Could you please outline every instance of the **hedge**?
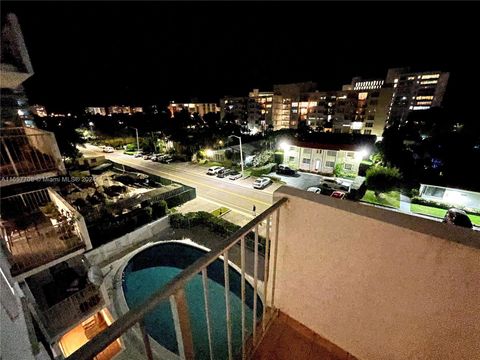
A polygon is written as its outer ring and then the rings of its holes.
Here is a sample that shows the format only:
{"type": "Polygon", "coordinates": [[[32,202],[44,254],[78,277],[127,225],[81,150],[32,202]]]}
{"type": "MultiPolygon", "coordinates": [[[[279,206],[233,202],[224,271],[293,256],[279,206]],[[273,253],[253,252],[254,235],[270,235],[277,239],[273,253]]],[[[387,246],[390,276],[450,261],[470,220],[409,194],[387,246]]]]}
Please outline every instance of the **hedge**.
{"type": "Polygon", "coordinates": [[[421,205],[434,207],[447,210],[451,208],[457,208],[461,209],[470,214],[475,215],[480,215],[480,209],[478,209],[454,205],[442,202],[432,201],[434,200],[429,200],[416,196],[411,199],[411,203],[421,205]]]}
{"type": "Polygon", "coordinates": [[[193,188],[188,187],[184,187],[186,190],[180,193],[170,197],[166,199],[165,200],[169,209],[177,206],[179,206],[190,200],[195,199],[196,195],[196,190],[193,188]]]}
{"type": "Polygon", "coordinates": [[[259,177],[263,175],[269,174],[275,168],[277,164],[275,163],[269,163],[269,164],[259,167],[255,167],[250,169],[251,173],[251,176],[259,177]]]}
{"type": "MultiPolygon", "coordinates": [[[[241,228],[241,227],[222,218],[219,218],[210,213],[202,211],[192,212],[184,214],[179,213],[171,214],[169,218],[171,227],[176,228],[188,229],[195,226],[200,225],[206,226],[207,228],[213,232],[226,237],[232,234],[241,228]]],[[[254,232],[249,232],[245,238],[246,240],[246,246],[252,250],[254,250],[254,242],[255,237],[254,232]]],[[[265,238],[259,235],[259,252],[265,256],[265,238]]]]}

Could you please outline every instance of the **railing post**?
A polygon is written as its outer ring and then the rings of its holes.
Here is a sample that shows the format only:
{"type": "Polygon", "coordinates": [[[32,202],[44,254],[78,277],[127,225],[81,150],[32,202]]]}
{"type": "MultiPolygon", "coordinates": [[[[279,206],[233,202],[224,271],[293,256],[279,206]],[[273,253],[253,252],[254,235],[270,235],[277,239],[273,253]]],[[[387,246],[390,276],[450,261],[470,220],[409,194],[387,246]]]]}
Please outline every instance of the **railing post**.
{"type": "Polygon", "coordinates": [[[180,289],[175,294],[170,296],[170,301],[173,318],[175,327],[177,343],[178,343],[178,348],[181,359],[192,360],[195,358],[194,353],[193,341],[187,302],[186,299],[184,289],[180,289]]]}
{"type": "Polygon", "coordinates": [[[206,267],[202,269],[202,280],[204,291],[204,300],[205,306],[206,320],[208,336],[208,340],[210,356],[210,359],[213,360],[213,355],[212,338],[211,327],[209,310],[208,299],[208,282],[207,269],[206,267]]]}
{"type": "Polygon", "coordinates": [[[280,212],[280,208],[278,208],[275,213],[275,236],[273,265],[272,282],[272,287],[271,306],[273,310],[275,307],[274,302],[275,292],[276,274],[277,266],[278,240],[279,224],[280,212]]]}
{"type": "Polygon", "coordinates": [[[231,327],[230,304],[230,296],[229,298],[230,293],[229,276],[228,253],[228,249],[224,253],[224,284],[225,292],[226,314],[227,335],[228,355],[228,359],[231,360],[233,359],[232,350],[232,334],[231,327]]]}
{"type": "Polygon", "coordinates": [[[255,346],[256,342],[257,312],[257,296],[258,274],[258,235],[259,227],[257,222],[254,229],[255,234],[254,249],[254,281],[253,308],[252,328],[253,330],[253,345],[255,346]]]}
{"type": "Polygon", "coordinates": [[[153,360],[152,350],[151,349],[149,337],[147,331],[146,331],[144,322],[143,320],[139,322],[140,329],[142,336],[143,341],[145,348],[146,356],[148,360],[153,360]]]}
{"type": "Polygon", "coordinates": [[[264,334],[266,325],[266,312],[268,301],[268,284],[269,276],[270,246],[270,220],[271,216],[269,215],[266,220],[266,232],[265,245],[264,268],[264,302],[263,306],[262,325],[262,330],[264,334]]]}
{"type": "Polygon", "coordinates": [[[241,238],[241,318],[242,340],[242,359],[245,360],[246,358],[245,334],[245,277],[245,238],[243,235],[241,238]]]}

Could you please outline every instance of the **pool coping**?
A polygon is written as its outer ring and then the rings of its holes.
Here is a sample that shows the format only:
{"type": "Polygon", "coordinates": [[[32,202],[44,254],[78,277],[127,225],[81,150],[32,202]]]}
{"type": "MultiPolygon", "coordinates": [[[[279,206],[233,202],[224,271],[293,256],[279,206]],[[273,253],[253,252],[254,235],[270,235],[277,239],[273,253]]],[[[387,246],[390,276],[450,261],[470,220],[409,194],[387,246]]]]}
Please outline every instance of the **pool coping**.
{"type": "MultiPolygon", "coordinates": [[[[189,239],[182,239],[180,240],[163,240],[153,241],[143,245],[115,261],[105,266],[102,270],[109,268],[106,273],[113,273],[105,279],[109,283],[105,285],[109,290],[110,313],[117,319],[126,314],[130,309],[126,301],[122,283],[122,276],[125,268],[130,260],[139,253],[153,246],[168,243],[178,243],[194,247],[207,252],[212,250],[189,239]]],[[[156,357],[168,360],[177,360],[182,357],[172,352],[161,345],[148,334],[152,351],[156,357]]],[[[143,340],[141,332],[138,326],[131,327],[135,340],[135,345],[139,344],[143,351],[143,340]]],[[[257,294],[262,302],[262,306],[266,306],[265,303],[263,287],[265,283],[261,280],[257,279],[257,294]]],[[[245,272],[245,279],[253,289],[254,278],[245,272]]],[[[228,264],[241,275],[241,268],[228,259],[228,264]]],[[[127,339],[134,340],[127,336],[126,340],[124,335],[123,342],[127,346],[127,339]]],[[[220,255],[219,259],[224,261],[224,257],[220,255]]]]}

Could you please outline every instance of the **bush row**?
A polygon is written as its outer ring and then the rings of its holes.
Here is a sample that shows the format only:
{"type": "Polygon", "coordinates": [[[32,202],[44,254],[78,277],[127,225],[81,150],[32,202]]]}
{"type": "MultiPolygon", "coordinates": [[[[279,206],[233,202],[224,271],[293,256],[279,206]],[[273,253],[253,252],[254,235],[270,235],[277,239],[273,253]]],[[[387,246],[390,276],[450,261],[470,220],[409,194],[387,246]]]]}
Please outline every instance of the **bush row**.
{"type": "Polygon", "coordinates": [[[447,203],[430,200],[425,199],[417,196],[416,196],[411,199],[411,203],[421,205],[435,207],[447,210],[451,208],[457,208],[461,209],[470,214],[476,215],[480,215],[480,209],[478,209],[456,205],[449,204],[447,203]]]}
{"type": "Polygon", "coordinates": [[[255,167],[250,169],[251,173],[251,176],[259,177],[260,176],[268,174],[276,167],[276,163],[269,163],[269,164],[259,167],[255,167]]]}
{"type": "MultiPolygon", "coordinates": [[[[241,227],[222,218],[219,218],[210,213],[202,211],[197,212],[192,212],[184,214],[178,213],[172,214],[169,216],[170,224],[173,228],[177,228],[188,229],[195,226],[200,225],[206,226],[211,231],[222,236],[229,236],[241,228],[241,227]]],[[[246,237],[246,246],[252,250],[254,250],[254,242],[255,237],[254,232],[249,232],[246,237]]],[[[265,253],[265,238],[259,235],[259,251],[263,256],[265,253]]]]}

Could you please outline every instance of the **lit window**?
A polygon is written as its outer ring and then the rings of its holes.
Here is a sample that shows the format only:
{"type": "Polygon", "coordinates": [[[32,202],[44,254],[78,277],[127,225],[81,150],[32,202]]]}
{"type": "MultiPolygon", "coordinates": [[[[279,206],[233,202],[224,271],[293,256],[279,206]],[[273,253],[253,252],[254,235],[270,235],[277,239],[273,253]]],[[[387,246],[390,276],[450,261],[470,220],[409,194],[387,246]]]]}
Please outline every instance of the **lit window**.
{"type": "Polygon", "coordinates": [[[425,75],[421,76],[421,79],[438,79],[440,76],[440,74],[428,74],[430,75],[425,75]]]}
{"type": "Polygon", "coordinates": [[[433,100],[433,96],[418,96],[417,95],[416,100],[433,100]]]}
{"type": "Polygon", "coordinates": [[[420,84],[423,85],[435,84],[439,81],[435,80],[428,80],[426,81],[421,81],[420,84]]]}
{"type": "Polygon", "coordinates": [[[350,171],[353,169],[353,165],[351,164],[344,164],[344,169],[350,171]]]}
{"type": "Polygon", "coordinates": [[[413,106],[413,110],[425,110],[430,108],[430,106],[413,106]]]}

